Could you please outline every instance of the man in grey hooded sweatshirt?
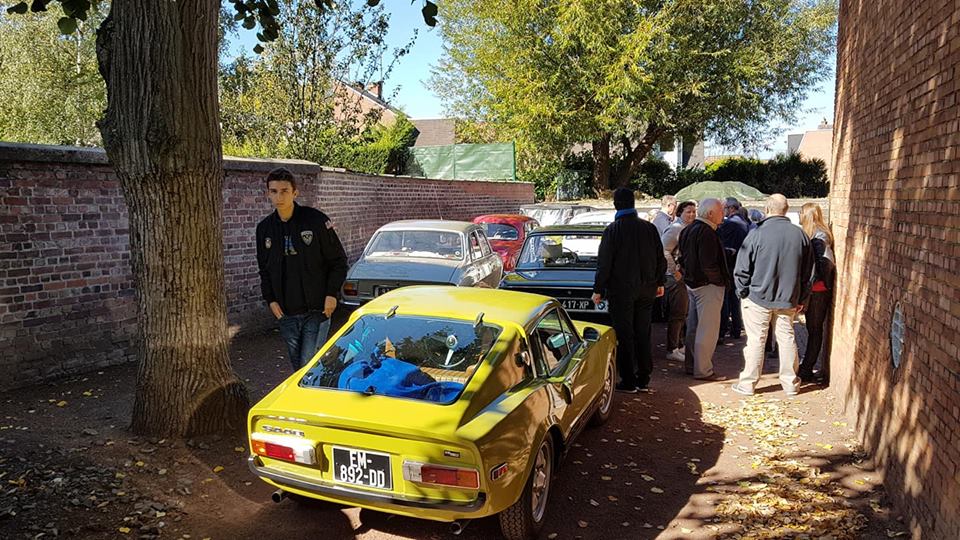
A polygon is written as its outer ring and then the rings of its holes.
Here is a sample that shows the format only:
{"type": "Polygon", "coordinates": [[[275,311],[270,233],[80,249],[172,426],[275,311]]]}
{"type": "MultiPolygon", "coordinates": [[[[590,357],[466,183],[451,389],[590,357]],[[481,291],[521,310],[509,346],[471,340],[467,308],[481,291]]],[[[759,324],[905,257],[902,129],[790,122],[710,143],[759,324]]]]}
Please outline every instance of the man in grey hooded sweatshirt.
{"type": "Polygon", "coordinates": [[[786,198],[781,194],[773,194],[766,201],[767,218],[748,234],[739,251],[733,276],[736,291],[743,300],[742,306],[743,322],[748,337],[744,353],[744,368],[731,390],[744,395],[752,395],[761,373],[764,354],[764,345],[772,320],[779,350],[780,368],[779,377],[782,388],[788,396],[796,395],[800,382],[797,372],[799,359],[793,328],[795,316],[802,311],[810,292],[814,256],[809,239],[801,228],[791,223],[785,216],[789,206],[786,198]]]}

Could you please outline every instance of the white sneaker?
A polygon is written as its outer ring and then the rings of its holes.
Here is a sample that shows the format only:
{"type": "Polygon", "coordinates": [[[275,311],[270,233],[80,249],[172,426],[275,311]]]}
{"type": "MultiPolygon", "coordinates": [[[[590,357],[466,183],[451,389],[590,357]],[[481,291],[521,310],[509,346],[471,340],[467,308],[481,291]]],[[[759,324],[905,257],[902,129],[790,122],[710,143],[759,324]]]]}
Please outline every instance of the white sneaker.
{"type": "Polygon", "coordinates": [[[684,352],[680,349],[675,349],[666,355],[666,359],[676,361],[685,361],[685,356],[684,352]]]}

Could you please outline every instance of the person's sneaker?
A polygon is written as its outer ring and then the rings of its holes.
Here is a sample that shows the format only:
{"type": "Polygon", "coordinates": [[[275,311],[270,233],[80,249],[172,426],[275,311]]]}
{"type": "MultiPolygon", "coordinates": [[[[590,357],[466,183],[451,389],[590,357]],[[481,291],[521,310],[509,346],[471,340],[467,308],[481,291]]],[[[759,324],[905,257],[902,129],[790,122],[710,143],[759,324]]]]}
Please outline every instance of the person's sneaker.
{"type": "Polygon", "coordinates": [[[619,382],[615,387],[615,391],[622,393],[634,394],[638,391],[637,387],[625,385],[619,382]]]}
{"type": "Polygon", "coordinates": [[[685,360],[685,356],[680,349],[675,349],[666,355],[666,359],[676,361],[681,361],[685,360]]]}
{"type": "Polygon", "coordinates": [[[791,391],[784,390],[785,395],[788,397],[794,397],[798,395],[798,391],[795,390],[791,391]]]}
{"type": "Polygon", "coordinates": [[[653,392],[652,391],[648,386],[638,386],[635,390],[639,393],[644,393],[648,394],[653,392]]]}
{"type": "Polygon", "coordinates": [[[693,377],[697,380],[710,381],[721,381],[726,380],[726,377],[717,373],[710,374],[712,375],[701,377],[693,377]]]}
{"type": "Polygon", "coordinates": [[[735,383],[731,385],[731,390],[739,394],[746,396],[750,396],[754,395],[754,391],[749,391],[739,386],[739,383],[735,383]]]}

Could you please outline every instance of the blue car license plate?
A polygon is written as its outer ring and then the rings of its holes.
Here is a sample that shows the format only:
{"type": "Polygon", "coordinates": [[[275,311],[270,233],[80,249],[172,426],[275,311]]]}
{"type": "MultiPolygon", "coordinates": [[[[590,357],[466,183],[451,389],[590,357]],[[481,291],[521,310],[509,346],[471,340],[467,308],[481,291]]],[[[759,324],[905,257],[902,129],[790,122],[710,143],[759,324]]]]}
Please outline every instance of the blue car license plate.
{"type": "Polygon", "coordinates": [[[386,490],[392,489],[392,480],[390,462],[390,455],[356,449],[337,447],[333,447],[333,465],[334,479],[339,482],[386,490]]]}

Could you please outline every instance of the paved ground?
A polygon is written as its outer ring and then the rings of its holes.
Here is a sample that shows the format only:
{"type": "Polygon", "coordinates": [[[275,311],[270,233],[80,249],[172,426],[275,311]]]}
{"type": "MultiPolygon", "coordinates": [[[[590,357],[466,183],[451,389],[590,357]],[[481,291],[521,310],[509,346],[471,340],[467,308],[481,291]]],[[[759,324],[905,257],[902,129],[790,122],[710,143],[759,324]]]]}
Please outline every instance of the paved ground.
{"type": "MultiPolygon", "coordinates": [[[[797,398],[785,399],[772,373],[765,376],[756,397],[743,399],[729,391],[729,383],[701,383],[683,376],[679,365],[664,361],[662,348],[655,353],[654,394],[617,397],[615,416],[605,427],[583,432],[558,474],[548,510],[543,538],[706,538],[717,537],[776,538],[786,537],[883,538],[906,534],[895,515],[887,509],[878,474],[858,449],[851,429],[830,392],[807,386],[797,398]]],[[[245,466],[246,444],[242,436],[176,441],[140,439],[125,431],[132,405],[135,367],[124,366],[61,382],[0,395],[0,538],[30,538],[61,536],[88,538],[324,538],[329,539],[452,538],[446,525],[319,503],[270,502],[271,488],[251,475],[245,466]]],[[[253,400],[258,399],[290,372],[275,334],[236,339],[231,350],[236,369],[247,382],[253,400]]],[[[742,340],[722,348],[718,354],[718,372],[733,378],[739,369],[742,340]]],[[[495,538],[499,531],[496,518],[472,521],[461,538],[495,538]]],[[[663,325],[655,326],[656,341],[662,343],[663,325]]]]}

